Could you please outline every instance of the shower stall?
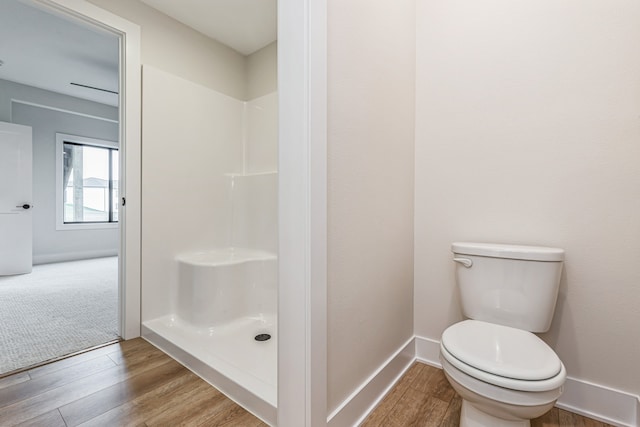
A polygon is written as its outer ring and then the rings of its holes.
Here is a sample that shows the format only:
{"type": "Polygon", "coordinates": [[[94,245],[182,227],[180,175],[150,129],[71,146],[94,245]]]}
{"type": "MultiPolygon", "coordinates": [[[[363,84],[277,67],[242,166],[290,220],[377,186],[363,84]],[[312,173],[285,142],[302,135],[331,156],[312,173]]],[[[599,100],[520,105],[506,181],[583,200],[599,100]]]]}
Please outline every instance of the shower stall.
{"type": "Polygon", "coordinates": [[[146,65],[143,71],[144,126],[142,176],[142,333],[145,338],[168,353],[266,422],[275,425],[277,401],[277,193],[277,94],[272,92],[250,100],[239,100],[146,65]]]}

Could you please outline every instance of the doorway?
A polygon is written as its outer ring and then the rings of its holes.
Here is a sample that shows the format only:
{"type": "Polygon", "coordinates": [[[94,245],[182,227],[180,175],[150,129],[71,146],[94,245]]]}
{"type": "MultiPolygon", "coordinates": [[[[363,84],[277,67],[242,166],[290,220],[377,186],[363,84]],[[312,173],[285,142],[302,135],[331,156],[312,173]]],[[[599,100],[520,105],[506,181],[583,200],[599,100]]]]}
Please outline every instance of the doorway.
{"type": "MultiPolygon", "coordinates": [[[[14,314],[13,327],[7,321],[0,342],[0,376],[8,372],[86,349],[117,338],[137,336],[136,304],[135,287],[139,285],[139,278],[127,281],[128,274],[137,272],[134,263],[130,273],[126,267],[126,254],[135,254],[135,227],[124,227],[125,211],[120,207],[124,197],[127,154],[135,155],[139,140],[130,137],[133,129],[139,129],[139,119],[127,120],[121,106],[139,106],[139,101],[125,98],[119,89],[127,81],[122,58],[128,52],[131,56],[130,64],[138,62],[139,28],[129,25],[130,41],[123,41],[125,23],[116,21],[112,27],[96,26],[70,17],[59,3],[38,0],[32,2],[4,1],[1,6],[11,9],[0,13],[8,22],[0,26],[12,31],[11,37],[2,38],[20,46],[18,50],[4,52],[0,69],[0,120],[20,124],[33,130],[33,201],[29,202],[33,219],[33,272],[0,277],[2,315],[14,314]],[[43,40],[32,33],[21,37],[23,28],[43,30],[48,36],[43,40]],[[31,40],[43,50],[34,52],[23,44],[31,40]],[[87,49],[97,52],[107,53],[101,56],[87,55],[87,49]],[[81,46],[75,50],[74,40],[81,46]],[[56,54],[65,60],[57,61],[56,54]],[[129,150],[123,150],[125,141],[129,150]]],[[[136,175],[132,175],[133,206],[128,219],[135,219],[136,175]]]]}

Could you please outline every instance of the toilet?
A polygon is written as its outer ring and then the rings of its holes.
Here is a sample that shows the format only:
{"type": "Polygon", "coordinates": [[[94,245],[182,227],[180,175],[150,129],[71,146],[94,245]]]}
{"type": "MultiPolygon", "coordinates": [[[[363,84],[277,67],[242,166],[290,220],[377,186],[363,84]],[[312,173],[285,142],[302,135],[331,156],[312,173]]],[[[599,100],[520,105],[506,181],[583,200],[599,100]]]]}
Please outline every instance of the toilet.
{"type": "Polygon", "coordinates": [[[463,400],[460,421],[460,427],[501,427],[530,426],[530,420],[539,417],[551,409],[561,394],[566,377],[566,369],[554,351],[534,333],[546,332],[550,327],[556,303],[564,256],[563,249],[532,246],[459,242],[452,245],[462,311],[467,320],[451,325],[442,333],[440,358],[446,378],[463,400]]]}

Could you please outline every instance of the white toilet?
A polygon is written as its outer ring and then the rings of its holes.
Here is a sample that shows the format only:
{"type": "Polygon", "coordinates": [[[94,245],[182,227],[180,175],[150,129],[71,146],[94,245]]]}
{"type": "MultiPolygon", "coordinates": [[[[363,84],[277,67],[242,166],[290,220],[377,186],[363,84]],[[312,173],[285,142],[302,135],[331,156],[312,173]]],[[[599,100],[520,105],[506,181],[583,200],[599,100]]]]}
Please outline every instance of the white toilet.
{"type": "Polygon", "coordinates": [[[478,243],[453,243],[452,248],[456,265],[456,277],[459,288],[463,313],[468,319],[451,326],[444,331],[441,341],[440,358],[445,375],[453,387],[463,399],[460,427],[493,427],[530,426],[530,419],[538,417],[550,410],[561,394],[566,377],[565,367],[552,349],[533,333],[548,331],[554,313],[564,256],[564,250],[554,248],[478,243]]]}

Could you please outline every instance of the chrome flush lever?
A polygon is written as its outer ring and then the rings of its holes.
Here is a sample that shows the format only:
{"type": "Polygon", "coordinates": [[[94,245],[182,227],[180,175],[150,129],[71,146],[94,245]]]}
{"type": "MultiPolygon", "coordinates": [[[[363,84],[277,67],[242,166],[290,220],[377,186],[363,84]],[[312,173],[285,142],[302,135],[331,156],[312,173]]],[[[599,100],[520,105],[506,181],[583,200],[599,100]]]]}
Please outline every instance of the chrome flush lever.
{"type": "Polygon", "coordinates": [[[453,261],[456,262],[460,263],[467,268],[469,268],[473,265],[473,261],[471,259],[465,258],[453,258],[453,261]]]}

